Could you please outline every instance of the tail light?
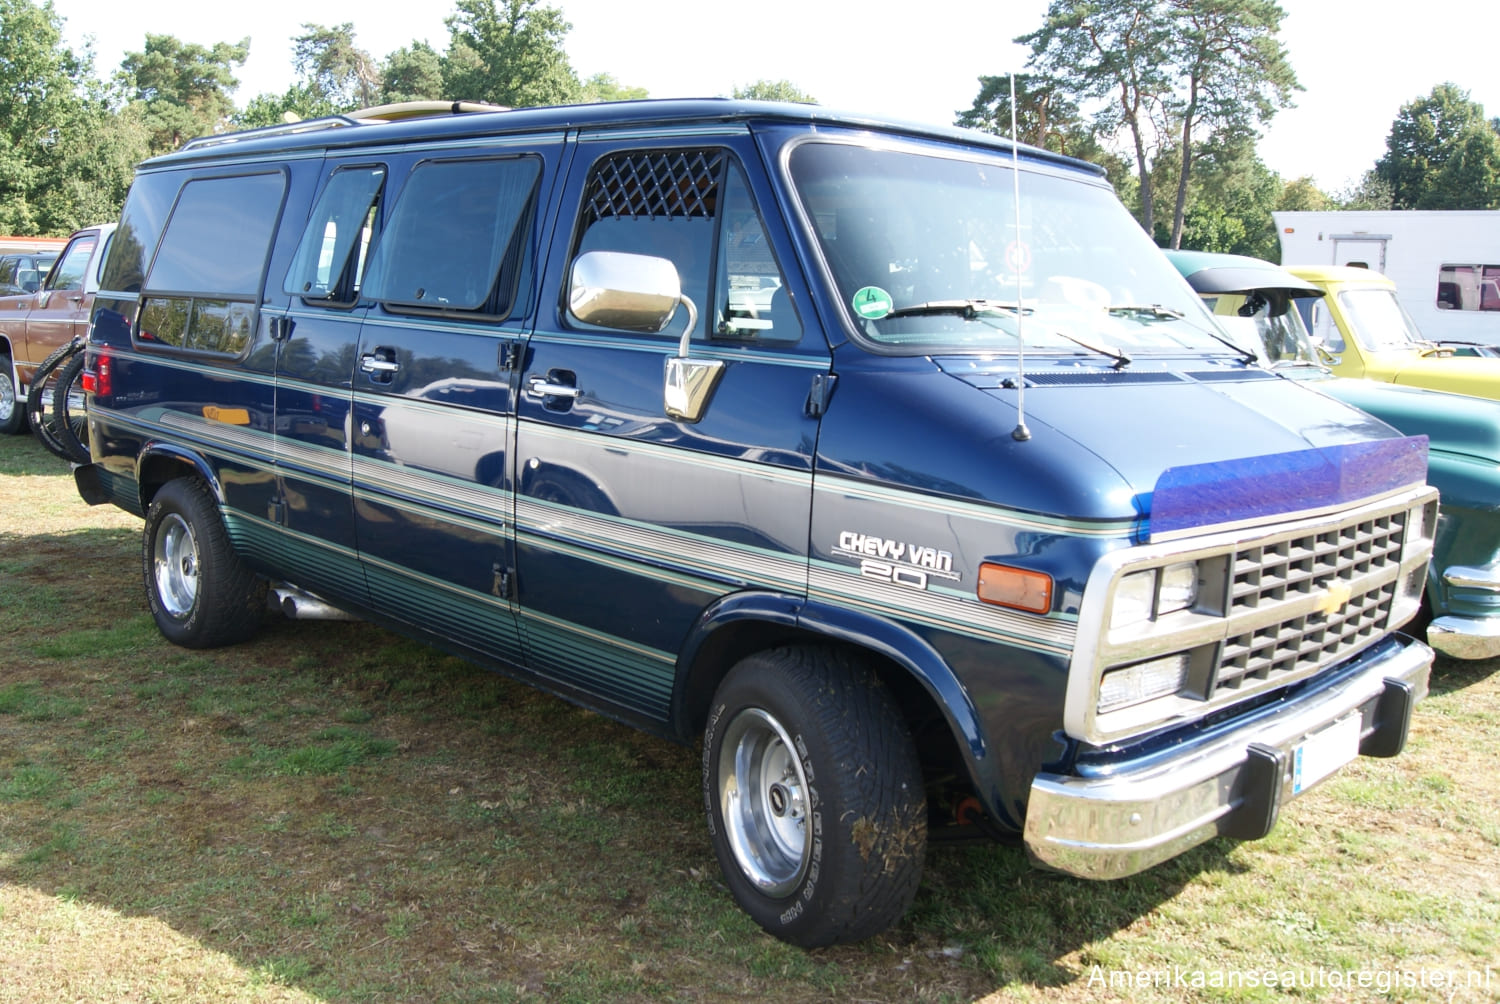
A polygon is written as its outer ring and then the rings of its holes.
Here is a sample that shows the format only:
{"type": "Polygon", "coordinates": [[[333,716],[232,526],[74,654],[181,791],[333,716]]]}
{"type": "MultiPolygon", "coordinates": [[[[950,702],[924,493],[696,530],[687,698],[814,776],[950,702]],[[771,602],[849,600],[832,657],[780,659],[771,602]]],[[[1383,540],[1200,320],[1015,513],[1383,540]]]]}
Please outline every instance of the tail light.
{"type": "Polygon", "coordinates": [[[111,358],[105,354],[95,354],[90,352],[91,359],[86,363],[82,378],[82,389],[86,392],[102,397],[108,397],[112,392],[111,358]]]}

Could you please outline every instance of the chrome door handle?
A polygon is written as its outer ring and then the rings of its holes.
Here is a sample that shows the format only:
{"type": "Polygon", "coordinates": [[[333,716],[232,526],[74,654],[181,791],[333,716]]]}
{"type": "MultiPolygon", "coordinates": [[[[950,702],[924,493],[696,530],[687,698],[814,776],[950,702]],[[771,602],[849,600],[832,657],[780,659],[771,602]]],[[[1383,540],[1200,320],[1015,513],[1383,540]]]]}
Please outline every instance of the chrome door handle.
{"type": "Polygon", "coordinates": [[[361,356],[360,368],[367,373],[392,373],[400,368],[397,362],[384,360],[371,355],[361,356]]]}
{"type": "Polygon", "coordinates": [[[557,397],[575,399],[580,396],[580,390],[575,386],[550,382],[540,376],[535,376],[528,382],[528,392],[535,397],[557,397]]]}

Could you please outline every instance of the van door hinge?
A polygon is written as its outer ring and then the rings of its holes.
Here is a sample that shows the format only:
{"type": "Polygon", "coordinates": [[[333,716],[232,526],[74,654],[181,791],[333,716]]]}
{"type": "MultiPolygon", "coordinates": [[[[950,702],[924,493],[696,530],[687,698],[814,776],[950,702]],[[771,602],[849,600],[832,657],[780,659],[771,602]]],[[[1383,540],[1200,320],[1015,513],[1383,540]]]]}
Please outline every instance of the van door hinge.
{"type": "Polygon", "coordinates": [[[512,570],[497,562],[492,567],[493,576],[492,587],[492,594],[498,598],[505,599],[512,599],[513,577],[512,570]]]}
{"type": "Polygon", "coordinates": [[[520,341],[506,340],[501,343],[498,350],[497,366],[500,371],[505,372],[513,371],[520,365],[521,345],[520,341]]]}
{"type": "Polygon", "coordinates": [[[813,376],[810,391],[805,406],[806,414],[810,417],[819,418],[825,413],[831,398],[837,379],[836,374],[828,374],[818,373],[813,376]]]}

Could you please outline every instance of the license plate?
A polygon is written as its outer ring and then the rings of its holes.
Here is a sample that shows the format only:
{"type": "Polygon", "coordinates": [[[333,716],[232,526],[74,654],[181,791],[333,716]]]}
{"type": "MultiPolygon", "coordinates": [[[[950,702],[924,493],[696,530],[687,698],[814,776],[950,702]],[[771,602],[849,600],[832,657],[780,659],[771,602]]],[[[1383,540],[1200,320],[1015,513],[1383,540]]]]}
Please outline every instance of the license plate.
{"type": "Polygon", "coordinates": [[[1362,722],[1361,715],[1355,714],[1341,720],[1309,738],[1296,747],[1293,754],[1293,794],[1299,794],[1352,760],[1358,753],[1362,722]]]}

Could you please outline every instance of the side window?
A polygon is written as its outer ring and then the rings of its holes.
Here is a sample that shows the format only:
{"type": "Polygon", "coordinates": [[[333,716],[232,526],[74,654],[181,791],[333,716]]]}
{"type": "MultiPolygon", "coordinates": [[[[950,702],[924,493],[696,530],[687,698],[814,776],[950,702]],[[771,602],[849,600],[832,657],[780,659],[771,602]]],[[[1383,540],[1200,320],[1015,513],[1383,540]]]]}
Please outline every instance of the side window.
{"type": "Polygon", "coordinates": [[[0,285],[8,286],[18,284],[17,271],[21,262],[20,258],[0,258],[0,285]]]}
{"type": "Polygon", "coordinates": [[[1500,265],[1443,265],[1440,269],[1437,287],[1436,306],[1440,309],[1493,311],[1500,310],[1500,265]]]}
{"type": "Polygon", "coordinates": [[[97,236],[87,235],[76,239],[70,243],[50,274],[46,285],[46,289],[61,291],[82,289],[87,266],[97,241],[97,236]]]}
{"type": "Polygon", "coordinates": [[[137,337],[142,341],[223,354],[238,354],[249,346],[262,279],[285,188],[284,176],[278,173],[193,180],[183,187],[144,285],[137,337]]]}
{"type": "Polygon", "coordinates": [[[158,242],[181,183],[181,175],[176,172],[138,175],[131,187],[122,211],[120,224],[104,258],[100,280],[101,289],[113,292],[135,293],[140,291],[145,273],[158,242]]]}
{"type": "Polygon", "coordinates": [[[714,336],[720,338],[751,339],[761,341],[797,341],[801,335],[801,327],[786,293],[786,283],[770,248],[763,223],[741,169],[732,161],[728,168],[719,240],[721,252],[717,273],[714,336]]]}
{"type": "Polygon", "coordinates": [[[532,156],[498,159],[431,161],[418,164],[407,181],[370,256],[364,293],[389,308],[476,312],[504,317],[509,315],[530,263],[531,249],[527,236],[541,162],[532,156]]]}
{"type": "Polygon", "coordinates": [[[364,267],[386,172],[382,166],[339,168],[331,176],[310,217],[283,287],[285,292],[309,300],[332,304],[351,304],[357,300],[364,267]]]}
{"type": "MultiPolygon", "coordinates": [[[[620,152],[606,156],[593,166],[585,191],[573,257],[589,251],[602,250],[642,254],[669,259],[676,266],[683,293],[695,302],[702,325],[709,317],[710,270],[724,171],[728,162],[727,150],[715,148],[620,152]]],[[[687,312],[679,309],[662,337],[679,339],[685,327],[687,312]]]]}
{"type": "Polygon", "coordinates": [[[1329,309],[1322,299],[1312,300],[1310,331],[1312,339],[1323,346],[1328,352],[1336,354],[1344,352],[1347,348],[1341,332],[1333,322],[1329,309]]]}

